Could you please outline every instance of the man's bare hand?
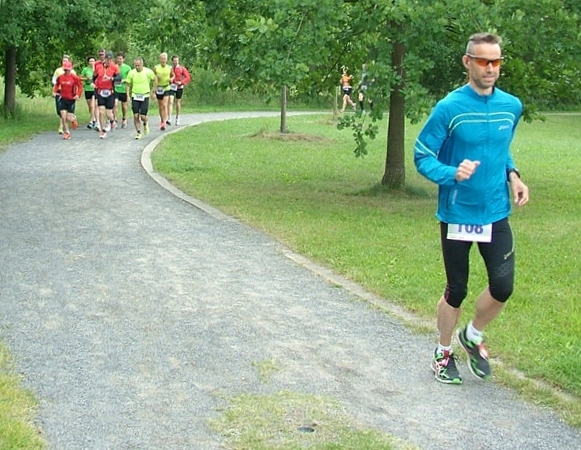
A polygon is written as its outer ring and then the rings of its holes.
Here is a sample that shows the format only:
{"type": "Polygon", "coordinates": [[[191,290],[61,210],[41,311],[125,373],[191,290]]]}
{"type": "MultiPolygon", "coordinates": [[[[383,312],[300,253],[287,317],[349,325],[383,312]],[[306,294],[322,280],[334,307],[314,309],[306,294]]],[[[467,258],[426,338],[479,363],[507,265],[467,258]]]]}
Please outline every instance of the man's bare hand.
{"type": "Polygon", "coordinates": [[[522,206],[529,202],[529,189],[521,180],[516,174],[511,174],[510,181],[510,187],[513,195],[513,199],[516,206],[522,206]]]}
{"type": "Polygon", "coordinates": [[[478,166],[480,165],[480,161],[472,161],[465,159],[458,167],[455,177],[456,181],[460,182],[469,179],[475,171],[478,166]]]}

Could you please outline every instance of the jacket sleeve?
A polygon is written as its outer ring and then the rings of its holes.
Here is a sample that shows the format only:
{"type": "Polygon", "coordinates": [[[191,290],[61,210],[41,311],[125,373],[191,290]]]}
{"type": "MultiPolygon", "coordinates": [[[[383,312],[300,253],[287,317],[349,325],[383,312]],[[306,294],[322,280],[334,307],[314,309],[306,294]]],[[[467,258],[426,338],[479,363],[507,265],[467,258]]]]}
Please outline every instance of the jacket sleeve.
{"type": "Polygon", "coordinates": [[[414,162],[418,172],[431,181],[439,185],[452,185],[456,183],[455,177],[457,169],[456,167],[446,165],[438,160],[438,156],[448,138],[448,125],[445,108],[439,103],[432,112],[415,142],[414,149],[414,162]]]}
{"type": "MultiPolygon", "coordinates": [[[[515,121],[512,130],[511,144],[516,132],[516,128],[521,118],[522,114],[522,102],[521,104],[519,100],[519,105],[520,109],[518,113],[518,114],[515,115],[515,121]]],[[[516,167],[513,159],[511,153],[510,149],[509,149],[507,157],[506,168],[508,172],[509,169],[513,169],[516,167]]]]}

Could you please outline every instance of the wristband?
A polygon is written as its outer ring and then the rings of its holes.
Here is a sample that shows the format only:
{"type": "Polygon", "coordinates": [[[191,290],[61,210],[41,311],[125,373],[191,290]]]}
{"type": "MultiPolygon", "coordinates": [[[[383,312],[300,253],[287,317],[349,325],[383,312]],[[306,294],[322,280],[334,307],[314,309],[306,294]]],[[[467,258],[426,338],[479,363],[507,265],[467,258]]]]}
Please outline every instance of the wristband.
{"type": "Polygon", "coordinates": [[[521,175],[518,169],[514,168],[510,168],[512,169],[507,169],[507,181],[510,181],[510,175],[511,173],[515,173],[520,180],[521,176],[521,175]]]}

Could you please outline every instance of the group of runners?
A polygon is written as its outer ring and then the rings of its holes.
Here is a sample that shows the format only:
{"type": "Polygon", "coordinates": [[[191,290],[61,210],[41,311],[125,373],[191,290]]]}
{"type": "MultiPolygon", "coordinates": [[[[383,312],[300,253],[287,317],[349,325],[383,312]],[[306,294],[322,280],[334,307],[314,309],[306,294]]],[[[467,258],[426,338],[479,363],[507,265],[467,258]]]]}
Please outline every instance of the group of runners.
{"type": "Polygon", "coordinates": [[[138,57],[133,60],[133,68],[125,63],[125,56],[123,52],[119,52],[115,55],[103,48],[98,51],[98,57],[90,56],[86,59],[86,65],[78,75],[75,71],[69,55],[64,55],[60,66],[55,70],[52,80],[56,111],[60,119],[59,132],[66,141],[71,138],[71,129],[79,128],[75,112],[76,101],[84,94],[90,116],[87,128],[97,130],[101,139],[106,139],[107,133],[119,126],[119,112],[121,116],[121,128],[127,128],[127,117],[130,103],[136,135],[134,139],[141,139],[143,135],[150,132],[148,117],[150,99],[157,98],[160,121],[160,130],[165,130],[170,125],[175,103],[175,125],[180,125],[181,102],[184,88],[191,80],[190,72],[181,65],[177,55],[172,56],[171,64],[168,64],[168,54],[164,52],[159,55],[159,63],[152,69],[145,67],[143,58],[138,57]]]}

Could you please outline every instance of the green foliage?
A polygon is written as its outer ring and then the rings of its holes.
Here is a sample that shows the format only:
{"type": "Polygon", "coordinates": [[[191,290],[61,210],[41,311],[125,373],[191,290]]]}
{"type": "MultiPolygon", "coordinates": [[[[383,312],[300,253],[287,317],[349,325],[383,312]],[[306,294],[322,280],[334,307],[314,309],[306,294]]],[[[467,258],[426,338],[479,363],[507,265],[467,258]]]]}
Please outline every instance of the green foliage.
{"type": "Polygon", "coordinates": [[[339,130],[346,128],[351,128],[353,132],[353,135],[356,145],[354,152],[356,157],[363,157],[368,154],[367,145],[367,138],[372,140],[376,138],[378,131],[378,126],[374,123],[381,117],[371,117],[372,122],[366,124],[365,121],[370,117],[367,115],[363,115],[360,110],[357,114],[351,115],[351,114],[342,116],[338,121],[337,128],[339,130]]]}

